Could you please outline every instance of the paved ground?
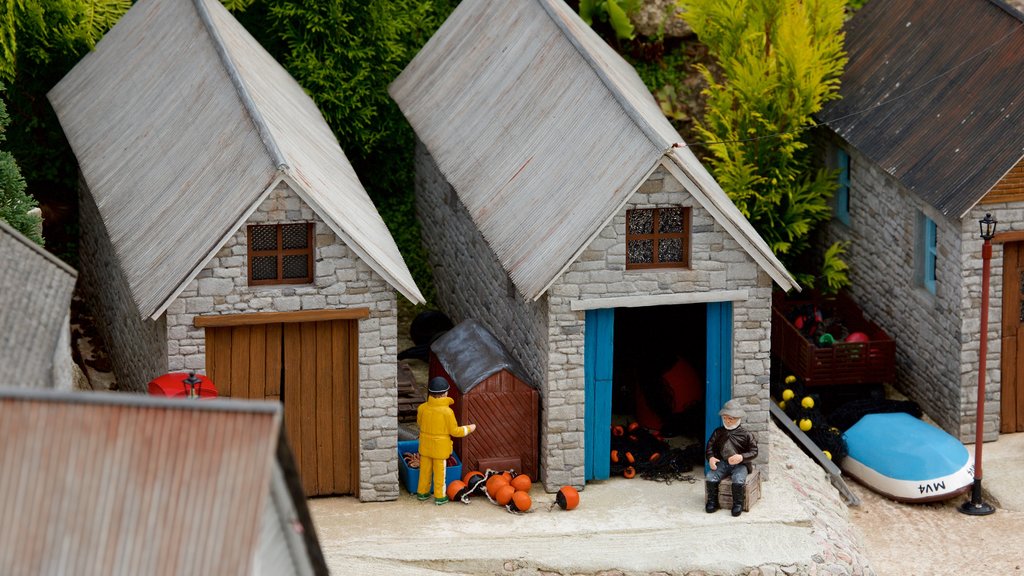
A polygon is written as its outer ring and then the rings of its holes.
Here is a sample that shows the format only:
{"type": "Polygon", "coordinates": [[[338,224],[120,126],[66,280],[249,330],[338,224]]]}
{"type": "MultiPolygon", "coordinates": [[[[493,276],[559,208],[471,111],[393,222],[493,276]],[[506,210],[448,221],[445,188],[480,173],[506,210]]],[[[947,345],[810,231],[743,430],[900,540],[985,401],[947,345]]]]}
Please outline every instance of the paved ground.
{"type": "Polygon", "coordinates": [[[1024,495],[1016,488],[1024,465],[1024,434],[1008,435],[983,446],[985,499],[999,508],[992,516],[972,517],[957,512],[961,497],[941,504],[909,505],[889,501],[852,482],[850,486],[863,501],[862,506],[848,509],[817,467],[778,430],[772,434],[772,452],[779,465],[771,480],[763,485],[764,497],[751,512],[734,519],[724,511],[711,515],[703,513],[701,483],[663,484],[641,480],[614,479],[590,484],[581,494],[581,507],[569,513],[550,506],[554,498],[536,487],[530,492],[535,501],[533,512],[516,517],[482,499],[468,505],[450,504],[441,507],[419,502],[403,491],[398,502],[362,504],[351,498],[314,499],[310,503],[326,556],[334,574],[387,575],[497,574],[510,575],[689,575],[876,574],[883,576],[1024,575],[1024,495]]]}
{"type": "Polygon", "coordinates": [[[386,503],[360,503],[351,498],[315,499],[310,504],[326,556],[334,574],[496,574],[537,575],[698,574],[702,575],[763,574],[871,574],[859,549],[859,539],[850,524],[845,506],[817,466],[809,461],[778,429],[772,435],[772,453],[780,467],[763,486],[763,497],[750,512],[734,519],[725,510],[711,515],[703,513],[703,483],[676,482],[670,485],[637,479],[616,479],[588,484],[582,493],[580,508],[567,512],[550,506],[555,499],[536,486],[531,492],[535,502],[532,513],[516,516],[480,498],[468,505],[451,503],[441,507],[420,502],[404,491],[398,501],[386,503]]]}
{"type": "Polygon", "coordinates": [[[1000,436],[999,441],[983,444],[983,500],[997,506],[997,511],[990,516],[976,517],[960,514],[956,509],[966,499],[958,498],[940,504],[918,505],[899,504],[881,497],[858,485],[851,484],[852,489],[864,500],[862,506],[850,509],[852,521],[862,534],[869,563],[879,576],[956,576],[965,574],[1011,576],[1024,574],[1024,494],[1019,487],[1024,468],[1024,433],[1000,436]]]}

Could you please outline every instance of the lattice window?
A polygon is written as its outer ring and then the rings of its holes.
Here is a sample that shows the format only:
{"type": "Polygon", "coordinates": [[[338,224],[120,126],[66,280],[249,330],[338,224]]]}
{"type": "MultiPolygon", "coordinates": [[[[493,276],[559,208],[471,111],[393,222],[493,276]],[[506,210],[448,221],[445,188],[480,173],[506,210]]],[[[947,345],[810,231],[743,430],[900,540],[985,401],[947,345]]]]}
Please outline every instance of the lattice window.
{"type": "Polygon", "coordinates": [[[665,208],[635,209],[627,211],[626,228],[627,258],[626,269],[665,268],[685,268],[689,266],[690,241],[690,208],[674,206],[665,208]]]}
{"type": "Polygon", "coordinates": [[[312,283],[313,279],[313,223],[299,223],[297,224],[253,225],[248,227],[249,285],[275,284],[312,283]]]}

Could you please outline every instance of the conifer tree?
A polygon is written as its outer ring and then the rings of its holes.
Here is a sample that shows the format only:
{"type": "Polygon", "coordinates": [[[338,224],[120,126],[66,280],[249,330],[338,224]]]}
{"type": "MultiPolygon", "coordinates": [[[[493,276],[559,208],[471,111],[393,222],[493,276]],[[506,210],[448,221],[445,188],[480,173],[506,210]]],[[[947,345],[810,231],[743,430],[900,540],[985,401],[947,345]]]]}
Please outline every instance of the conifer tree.
{"type": "MultiPolygon", "coordinates": [[[[7,151],[0,148],[0,220],[5,221],[17,230],[38,244],[43,245],[43,240],[39,231],[40,219],[36,216],[29,215],[29,211],[36,206],[36,201],[25,193],[26,184],[14,157],[7,151]]],[[[6,128],[10,120],[2,97],[5,88],[0,83],[0,145],[4,144],[6,128]]]]}

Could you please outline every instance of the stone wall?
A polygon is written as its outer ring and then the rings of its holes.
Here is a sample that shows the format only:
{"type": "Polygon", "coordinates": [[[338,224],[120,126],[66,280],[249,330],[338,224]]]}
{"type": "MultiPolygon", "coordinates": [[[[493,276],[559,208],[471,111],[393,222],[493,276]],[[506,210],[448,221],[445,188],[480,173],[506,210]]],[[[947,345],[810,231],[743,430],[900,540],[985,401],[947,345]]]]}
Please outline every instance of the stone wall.
{"type": "Polygon", "coordinates": [[[392,500],[398,497],[397,426],[397,306],[395,290],[365,263],[285,184],[281,183],[167,309],[167,351],[170,370],[205,370],[205,329],[193,327],[196,315],[206,315],[352,308],[369,307],[370,317],[359,321],[359,389],[360,499],[366,501],[392,500]],[[315,276],[313,285],[248,286],[246,229],[249,224],[274,224],[292,222],[315,222],[315,276]]]}
{"type": "Polygon", "coordinates": [[[968,304],[963,290],[961,248],[965,234],[960,222],[950,220],[901,186],[895,178],[851,147],[844,145],[850,157],[849,227],[833,218],[824,235],[825,246],[837,241],[849,241],[845,258],[849,265],[850,293],[868,319],[878,324],[896,341],[897,387],[910,398],[920,404],[927,414],[949,433],[963,437],[962,405],[967,368],[961,360],[961,341],[966,351],[971,337],[968,320],[961,320],[961,309],[968,304]],[[937,224],[936,294],[932,294],[920,284],[917,252],[921,212],[937,224]]]}
{"type": "Polygon", "coordinates": [[[734,303],[733,395],[745,400],[749,417],[747,425],[759,435],[763,447],[759,462],[768,463],[767,443],[771,280],[684,190],[681,184],[660,168],[642,188],[627,208],[680,204],[692,207],[692,270],[680,271],[625,271],[625,209],[615,216],[613,221],[537,302],[527,302],[515,291],[497,259],[421,143],[416,144],[417,207],[442,306],[457,321],[470,317],[480,320],[501,340],[541,387],[541,469],[545,489],[552,491],[565,484],[580,486],[584,481],[584,340],[585,312],[571,310],[571,302],[581,299],[747,289],[749,300],[734,303]]]}
{"type": "Polygon", "coordinates": [[[144,392],[150,380],[167,372],[167,332],[164,316],[155,321],[140,316],[98,210],[84,182],[80,182],[79,206],[80,220],[79,261],[79,287],[85,302],[95,320],[96,326],[108,350],[119,390],[144,392]]]}
{"type": "MultiPolygon", "coordinates": [[[[960,355],[960,380],[962,392],[960,411],[960,438],[966,441],[975,439],[977,417],[978,377],[980,350],[980,330],[982,287],[982,246],[978,222],[989,212],[998,222],[997,233],[1024,231],[1024,205],[1019,202],[977,205],[962,219],[960,228],[962,250],[961,257],[964,287],[961,301],[963,346],[960,355]]],[[[993,441],[998,438],[1001,396],[1001,355],[1003,296],[1003,244],[994,242],[990,264],[990,278],[985,392],[984,441],[993,441]]]]}
{"type": "Polygon", "coordinates": [[[517,291],[484,238],[472,223],[471,217],[422,144],[417,140],[415,158],[417,215],[420,221],[424,245],[427,249],[435,283],[439,305],[456,323],[472,317],[486,326],[522,366],[530,380],[541,387],[542,412],[546,412],[547,400],[543,385],[546,378],[547,350],[547,319],[546,296],[535,302],[528,302],[517,291]]]}

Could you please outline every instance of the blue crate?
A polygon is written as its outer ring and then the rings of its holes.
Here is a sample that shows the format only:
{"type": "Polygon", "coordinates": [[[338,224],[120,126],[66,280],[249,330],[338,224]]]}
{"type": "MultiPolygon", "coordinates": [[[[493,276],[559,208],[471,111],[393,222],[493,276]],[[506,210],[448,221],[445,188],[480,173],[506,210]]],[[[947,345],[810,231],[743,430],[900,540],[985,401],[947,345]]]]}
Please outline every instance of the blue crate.
{"type": "MultiPolygon", "coordinates": [[[[397,451],[399,463],[399,475],[400,481],[410,494],[415,494],[418,486],[419,476],[419,468],[409,468],[402,456],[404,452],[418,452],[418,440],[410,440],[408,441],[399,441],[397,447],[397,451]]],[[[446,471],[446,489],[449,484],[455,480],[461,479],[462,473],[462,464],[457,455],[453,451],[452,455],[457,463],[453,466],[449,465],[446,471]]]]}

